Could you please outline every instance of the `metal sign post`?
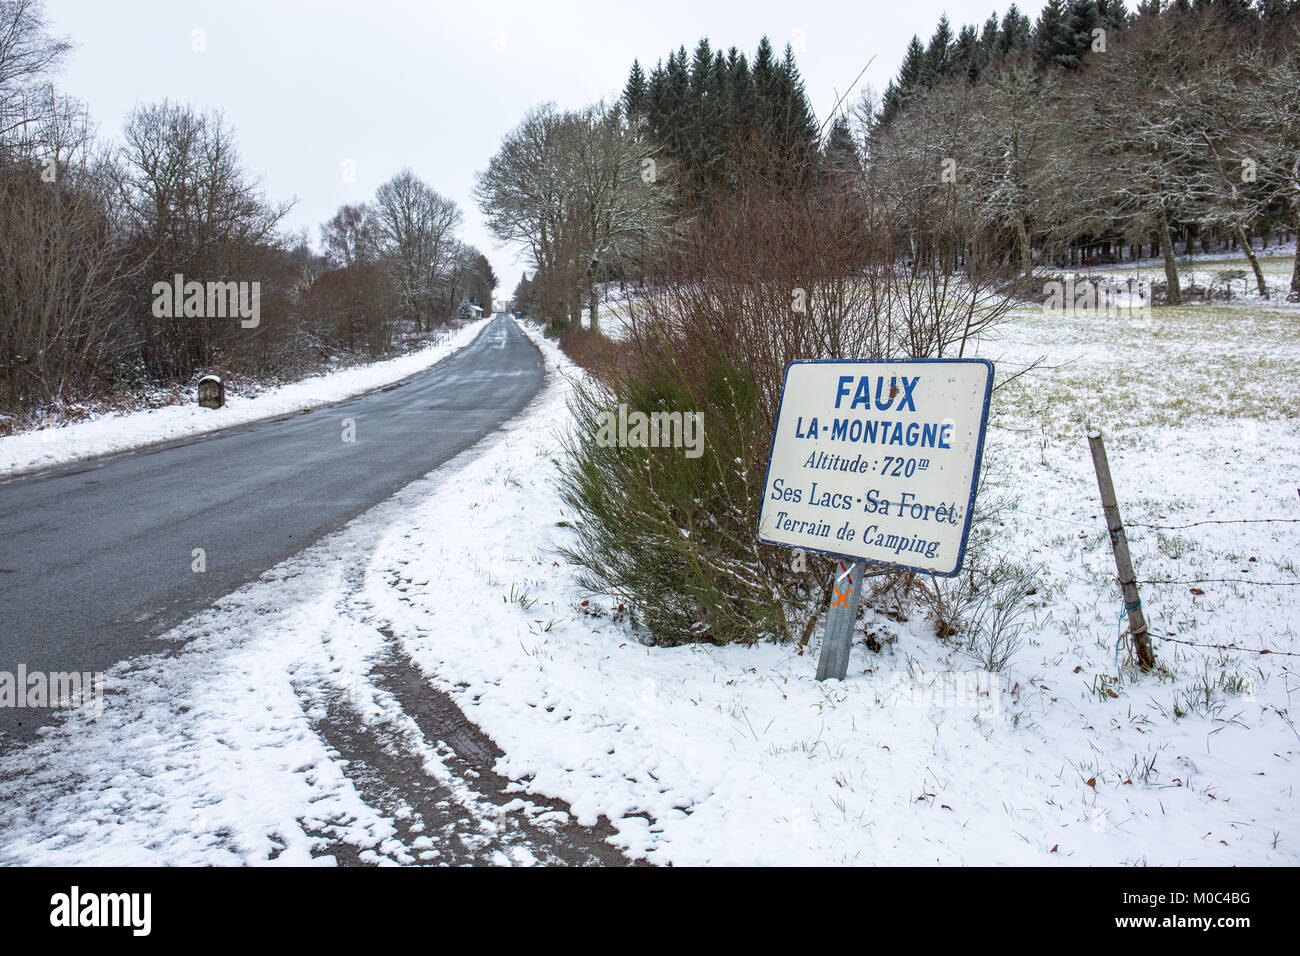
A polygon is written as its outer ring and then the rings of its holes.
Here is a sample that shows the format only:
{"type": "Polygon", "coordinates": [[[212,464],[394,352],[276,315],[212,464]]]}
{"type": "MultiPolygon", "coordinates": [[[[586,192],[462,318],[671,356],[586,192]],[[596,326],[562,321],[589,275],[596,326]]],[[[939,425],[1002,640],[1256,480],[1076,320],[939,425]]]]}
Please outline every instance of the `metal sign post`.
{"type": "Polygon", "coordinates": [[[840,560],[838,564],[838,571],[833,586],[833,595],[826,626],[816,677],[818,681],[829,679],[844,679],[847,673],[853,628],[858,613],[866,565],[864,561],[850,561],[840,560]]]}
{"type": "Polygon", "coordinates": [[[765,481],[758,531],[761,542],[832,555],[840,560],[818,670],[818,680],[845,678],[866,564],[952,577],[961,570],[973,508],[993,379],[993,364],[981,359],[860,360],[800,360],[787,365],[765,481]]]}

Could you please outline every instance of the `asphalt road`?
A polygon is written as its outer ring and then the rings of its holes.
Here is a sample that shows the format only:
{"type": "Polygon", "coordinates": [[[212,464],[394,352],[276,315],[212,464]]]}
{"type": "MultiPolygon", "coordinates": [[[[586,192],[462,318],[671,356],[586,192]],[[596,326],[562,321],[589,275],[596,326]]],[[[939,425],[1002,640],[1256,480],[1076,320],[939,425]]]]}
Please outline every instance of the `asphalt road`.
{"type": "MultiPolygon", "coordinates": [[[[158,650],[154,637],[332,531],[473,444],[520,411],[539,389],[545,372],[540,353],[509,318],[497,318],[467,347],[427,371],[393,386],[326,407],[0,482],[0,671],[99,672],[128,657],[158,650]],[[206,572],[192,570],[195,548],[206,551],[206,572]],[[344,442],[344,418],[355,420],[355,443],[344,442]]],[[[0,747],[17,743],[53,717],[50,709],[0,708],[0,747]]]]}

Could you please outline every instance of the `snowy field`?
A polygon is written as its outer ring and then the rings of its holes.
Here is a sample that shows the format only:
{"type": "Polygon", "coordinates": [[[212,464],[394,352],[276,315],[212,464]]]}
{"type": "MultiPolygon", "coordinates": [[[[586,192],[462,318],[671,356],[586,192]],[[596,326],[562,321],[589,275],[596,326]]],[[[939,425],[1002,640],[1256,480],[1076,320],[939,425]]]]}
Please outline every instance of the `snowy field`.
{"type": "Polygon", "coordinates": [[[489,320],[488,316],[444,334],[426,347],[394,359],[320,375],[267,390],[253,397],[233,396],[228,388],[226,405],[217,410],[197,406],[191,391],[191,403],[125,413],[103,414],[74,424],[46,427],[0,438],[0,477],[44,469],[79,460],[147,446],[332,403],[403,379],[427,368],[469,343],[489,320]]]}
{"type": "MultiPolygon", "coordinates": [[[[1216,294],[1228,289],[1238,302],[1262,304],[1249,262],[1242,253],[1217,252],[1209,254],[1180,255],[1176,257],[1180,285],[1186,288],[1193,286],[1215,290],[1216,294]]],[[[1255,250],[1271,299],[1283,302],[1289,290],[1295,254],[1295,243],[1265,247],[1257,241],[1255,250]]],[[[1047,271],[1081,276],[1089,275],[1117,282],[1165,283],[1163,259],[1155,258],[1099,267],[1059,270],[1048,267],[1047,271]]],[[[614,340],[628,336],[629,317],[636,308],[636,300],[630,288],[621,292],[614,283],[604,288],[599,319],[602,333],[614,340]]],[[[582,327],[590,327],[589,309],[582,309],[582,327]]],[[[1042,300],[1049,298],[1045,291],[1042,300]]]]}
{"type": "MultiPolygon", "coordinates": [[[[1248,259],[1241,253],[1218,252],[1210,254],[1181,255],[1176,257],[1180,285],[1185,288],[1194,285],[1204,288],[1229,289],[1235,298],[1258,299],[1257,284],[1248,259]]],[[[1285,299],[1293,272],[1295,243],[1273,247],[1265,249],[1257,243],[1255,251],[1271,297],[1285,299]]],[[[1120,278],[1125,277],[1163,283],[1165,279],[1163,259],[1148,259],[1090,270],[1120,278]]]]}
{"type": "MultiPolygon", "coordinates": [[[[1148,320],[1019,312],[983,350],[1004,376],[1042,357],[1045,365],[995,393],[984,500],[1004,505],[983,530],[989,546],[1039,570],[1026,644],[991,684],[958,646],[938,640],[919,606],[865,621],[884,650],[870,651],[860,628],[846,682],[814,682],[817,647],[646,647],[613,600],[583,593],[555,551],[572,535],[554,490],[557,431],[566,428],[568,381],[581,374],[551,343],[534,334],[553,371],[542,394],[504,430],[170,634],[185,647],[117,668],[101,716],[77,714],[23,750],[0,757],[0,863],[303,863],[321,851],[322,833],[358,846],[372,862],[438,862],[429,842],[402,843],[395,824],[404,811],[367,805],[332,749],[312,729],[323,698],[343,694],[367,723],[388,730],[423,761],[431,780],[456,789],[445,759],[371,676],[374,660],[396,646],[506,751],[497,769],[517,783],[521,798],[513,813],[543,815],[547,799],[565,799],[581,823],[608,817],[626,854],[660,864],[1299,864],[1300,735],[1290,712],[1297,681],[1300,552],[1300,402],[1292,366],[1300,355],[1300,309],[1251,305],[1156,309],[1148,320]],[[1142,586],[1163,673],[1141,676],[1116,649],[1120,602],[1083,427],[1103,430],[1140,578],[1197,582],[1142,586]],[[1201,524],[1169,531],[1136,527],[1270,518],[1289,523],[1201,524]]],[[[472,793],[457,797],[488,827],[472,793]]],[[[530,862],[524,851],[497,862],[530,862]]]]}

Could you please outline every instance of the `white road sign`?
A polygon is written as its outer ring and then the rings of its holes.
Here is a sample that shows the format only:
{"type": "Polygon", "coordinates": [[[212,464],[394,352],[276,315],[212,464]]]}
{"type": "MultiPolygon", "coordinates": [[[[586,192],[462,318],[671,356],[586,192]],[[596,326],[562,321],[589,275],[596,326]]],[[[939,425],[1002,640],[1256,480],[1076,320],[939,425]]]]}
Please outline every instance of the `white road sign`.
{"type": "Polygon", "coordinates": [[[993,364],[983,359],[805,360],[788,364],[764,489],[758,537],[765,542],[947,576],[960,571],[971,519],[993,378],[993,364]]]}

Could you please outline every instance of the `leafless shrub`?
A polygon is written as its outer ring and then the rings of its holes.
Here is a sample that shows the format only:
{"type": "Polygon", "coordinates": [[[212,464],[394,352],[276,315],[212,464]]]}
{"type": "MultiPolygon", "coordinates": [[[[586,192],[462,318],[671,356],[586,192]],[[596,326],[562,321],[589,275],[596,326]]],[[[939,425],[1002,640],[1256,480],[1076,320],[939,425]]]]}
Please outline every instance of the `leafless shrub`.
{"type": "Polygon", "coordinates": [[[1034,570],[1008,562],[1000,562],[989,576],[989,581],[970,618],[967,651],[985,670],[999,673],[1022,646],[1022,633],[1026,625],[1025,617],[1029,609],[1028,599],[1038,588],[1037,576],[1034,570]]]}
{"type": "Polygon", "coordinates": [[[1026,624],[1024,617],[1029,609],[1029,597],[1038,591],[1039,584],[1036,570],[1006,559],[990,560],[986,551],[977,546],[967,553],[966,566],[959,575],[951,578],[930,577],[918,591],[938,638],[959,640],[969,655],[988,671],[1001,671],[1022,645],[1022,633],[1026,624]]]}

